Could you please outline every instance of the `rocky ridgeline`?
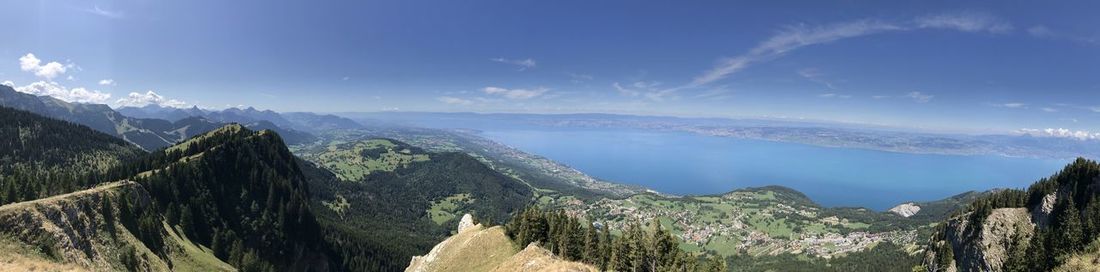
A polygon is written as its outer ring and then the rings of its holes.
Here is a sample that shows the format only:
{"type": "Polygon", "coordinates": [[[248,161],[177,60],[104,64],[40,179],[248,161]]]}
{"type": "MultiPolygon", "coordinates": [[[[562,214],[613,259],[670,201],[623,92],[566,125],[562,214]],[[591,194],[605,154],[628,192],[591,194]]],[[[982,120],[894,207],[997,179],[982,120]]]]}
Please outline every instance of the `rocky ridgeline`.
{"type": "MultiPolygon", "coordinates": [[[[136,250],[152,257],[142,259],[141,267],[156,270],[166,270],[170,268],[150,250],[130,241],[137,241],[136,237],[128,231],[116,220],[112,221],[107,218],[118,218],[118,206],[108,209],[102,205],[107,201],[119,202],[122,196],[131,197],[131,202],[140,205],[133,208],[141,209],[152,203],[148,193],[138,184],[127,181],[122,181],[99,186],[91,189],[32,201],[11,204],[0,207],[0,232],[34,248],[40,248],[59,259],[60,263],[74,264],[84,269],[97,270],[116,270],[120,253],[119,246],[126,244],[138,245],[136,250]]],[[[18,271],[20,267],[31,267],[41,264],[19,263],[3,264],[18,271]]],[[[20,255],[35,254],[32,252],[16,252],[12,254],[20,255]]]]}

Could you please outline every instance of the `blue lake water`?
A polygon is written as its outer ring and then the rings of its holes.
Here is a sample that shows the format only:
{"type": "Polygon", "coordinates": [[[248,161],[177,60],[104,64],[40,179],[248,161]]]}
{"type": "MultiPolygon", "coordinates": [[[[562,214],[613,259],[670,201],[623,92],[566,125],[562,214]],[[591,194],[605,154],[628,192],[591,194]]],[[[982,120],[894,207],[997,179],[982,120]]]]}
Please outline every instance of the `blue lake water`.
{"type": "Polygon", "coordinates": [[[827,206],[860,206],[883,210],[903,202],[935,200],[971,190],[985,190],[993,188],[1021,188],[1041,178],[1054,174],[1071,160],[1016,158],[996,156],[965,156],[898,153],[848,148],[833,148],[799,144],[717,137],[686,133],[630,130],[564,130],[554,129],[520,130],[497,129],[484,131],[483,135],[498,142],[563,163],[596,177],[616,182],[641,185],[662,192],[674,194],[718,194],[740,188],[769,185],[781,185],[801,191],[818,203],[827,206]]]}

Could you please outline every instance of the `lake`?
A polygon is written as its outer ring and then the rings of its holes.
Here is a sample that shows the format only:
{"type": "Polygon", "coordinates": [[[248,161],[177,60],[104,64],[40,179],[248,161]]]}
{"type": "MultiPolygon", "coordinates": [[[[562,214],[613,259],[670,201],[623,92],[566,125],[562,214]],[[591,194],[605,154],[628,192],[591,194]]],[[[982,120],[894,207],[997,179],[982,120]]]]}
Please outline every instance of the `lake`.
{"type": "Polygon", "coordinates": [[[1066,160],[1045,159],[899,153],[847,148],[834,148],[799,144],[708,136],[688,133],[613,129],[578,130],[574,129],[495,129],[483,131],[483,136],[527,152],[544,156],[599,178],[620,183],[641,185],[661,192],[680,195],[717,194],[740,188],[770,185],[781,185],[801,191],[818,203],[827,206],[859,206],[884,210],[902,202],[935,200],[972,190],[987,190],[993,188],[1022,188],[1041,178],[1052,175],[1070,161],[1066,160]]]}

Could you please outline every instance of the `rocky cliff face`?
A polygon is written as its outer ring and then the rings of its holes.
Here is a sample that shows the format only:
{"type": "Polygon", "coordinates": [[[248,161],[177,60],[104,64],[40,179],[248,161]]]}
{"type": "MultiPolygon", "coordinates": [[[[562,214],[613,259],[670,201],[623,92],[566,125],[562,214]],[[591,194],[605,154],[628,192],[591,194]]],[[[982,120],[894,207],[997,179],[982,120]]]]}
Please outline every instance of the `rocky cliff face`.
{"type": "Polygon", "coordinates": [[[170,230],[160,232],[165,243],[161,248],[148,248],[139,239],[140,234],[126,228],[120,220],[119,203],[128,198],[134,209],[149,209],[152,202],[146,190],[137,183],[126,181],[105,184],[91,189],[42,199],[0,206],[0,239],[6,239],[0,243],[7,246],[2,255],[8,262],[0,264],[4,271],[29,271],[41,269],[63,271],[121,271],[134,269],[154,271],[165,271],[184,268],[173,264],[192,263],[188,268],[213,271],[229,271],[231,267],[175,235],[169,234],[170,230]],[[161,252],[166,255],[167,261],[154,252],[161,252]]]}
{"type": "MultiPolygon", "coordinates": [[[[965,214],[947,221],[945,231],[945,241],[940,242],[950,244],[955,256],[955,268],[959,271],[1001,271],[1007,257],[1008,246],[1016,239],[1027,241],[1036,226],[1031,223],[1031,216],[1026,208],[1003,208],[994,210],[979,226],[969,221],[969,214],[965,214]]],[[[926,259],[936,258],[930,251],[926,259]]]]}
{"type": "Polygon", "coordinates": [[[1058,198],[1058,193],[1051,193],[1043,197],[1041,202],[1038,207],[1035,207],[1032,212],[1031,215],[1035,223],[1041,227],[1044,227],[1048,226],[1051,220],[1051,215],[1054,209],[1055,204],[1058,198]]]}
{"type": "MultiPolygon", "coordinates": [[[[138,199],[135,203],[149,204],[149,198],[137,184],[130,182],[121,182],[98,187],[88,190],[32,201],[12,204],[0,207],[0,228],[6,234],[27,244],[41,249],[64,263],[71,263],[87,269],[110,269],[118,253],[113,250],[117,248],[115,239],[107,239],[113,236],[120,239],[132,238],[126,237],[127,232],[111,232],[122,227],[115,222],[108,222],[106,212],[116,213],[112,210],[104,211],[101,206],[105,199],[117,198],[124,192],[142,191],[128,196],[138,199]],[[116,237],[121,233],[124,237],[116,237]]],[[[168,269],[166,265],[162,262],[150,266],[168,269]]]]}

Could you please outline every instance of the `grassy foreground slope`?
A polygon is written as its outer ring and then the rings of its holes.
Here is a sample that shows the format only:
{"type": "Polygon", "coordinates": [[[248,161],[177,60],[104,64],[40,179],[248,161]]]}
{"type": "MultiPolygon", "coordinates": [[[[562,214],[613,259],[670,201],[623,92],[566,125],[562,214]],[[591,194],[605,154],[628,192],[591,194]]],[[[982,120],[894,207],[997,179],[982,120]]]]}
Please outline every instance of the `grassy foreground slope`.
{"type": "Polygon", "coordinates": [[[488,227],[468,221],[460,224],[456,234],[448,238],[432,248],[426,255],[413,257],[405,272],[480,272],[543,271],[558,271],[595,272],[600,270],[590,265],[563,260],[540,246],[532,244],[521,250],[506,234],[504,228],[500,226],[488,227]]]}

